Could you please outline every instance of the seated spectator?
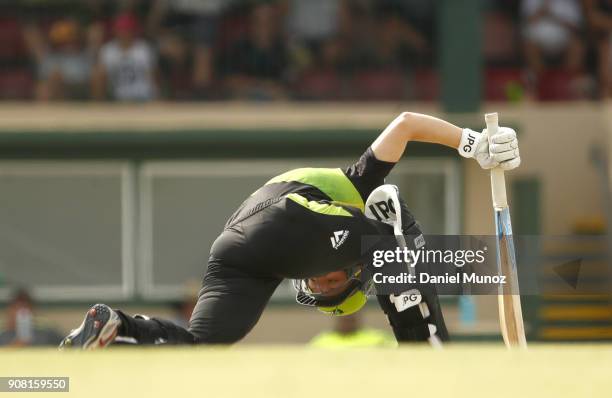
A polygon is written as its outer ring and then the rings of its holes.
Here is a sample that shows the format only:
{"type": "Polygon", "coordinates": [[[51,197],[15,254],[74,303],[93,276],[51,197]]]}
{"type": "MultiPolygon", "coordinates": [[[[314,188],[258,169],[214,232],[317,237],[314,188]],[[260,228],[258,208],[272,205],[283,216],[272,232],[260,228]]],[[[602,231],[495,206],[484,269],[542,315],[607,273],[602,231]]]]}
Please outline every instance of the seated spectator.
{"type": "Polygon", "coordinates": [[[69,19],[54,22],[48,32],[48,39],[45,39],[37,27],[31,26],[25,29],[24,34],[30,51],[36,62],[38,79],[36,90],[36,99],[41,100],[81,100],[89,97],[89,83],[92,66],[92,42],[89,47],[84,45],[85,39],[81,28],[77,22],[69,19]]]}
{"type": "Polygon", "coordinates": [[[524,25],[523,29],[524,43],[524,51],[530,79],[534,85],[540,75],[549,65],[560,65],[569,71],[577,72],[582,69],[585,49],[580,38],[582,27],[582,12],[579,0],[523,0],[521,8],[524,25]]]}
{"type": "Polygon", "coordinates": [[[347,2],[346,6],[341,10],[340,31],[344,55],[343,64],[347,73],[359,71],[386,70],[394,69],[404,71],[408,68],[427,63],[431,52],[426,37],[407,19],[403,4],[388,0],[373,3],[357,2],[347,2]]]}
{"type": "Polygon", "coordinates": [[[378,8],[376,43],[373,54],[374,56],[373,60],[377,66],[389,68],[394,68],[405,69],[423,62],[430,50],[424,35],[409,24],[407,20],[402,16],[401,11],[397,6],[392,3],[381,3],[378,8]]]}
{"type": "Polygon", "coordinates": [[[34,302],[26,289],[19,289],[14,294],[8,305],[7,312],[7,320],[4,331],[0,331],[0,346],[44,346],[46,345],[57,346],[63,337],[61,333],[54,329],[37,325],[35,321],[34,306],[34,302]]]}
{"type": "MultiPolygon", "coordinates": [[[[438,7],[440,2],[428,0],[386,0],[387,2],[394,3],[401,11],[403,16],[413,28],[421,34],[429,44],[434,43],[435,39],[437,6],[438,7]]],[[[498,3],[502,3],[505,1],[513,2],[517,0],[489,0],[498,3]]]]}
{"type": "Polygon", "coordinates": [[[599,80],[599,95],[603,98],[608,98],[612,97],[612,0],[584,0],[585,12],[589,25],[591,31],[594,37],[598,60],[597,65],[599,80]]]}
{"type": "Polygon", "coordinates": [[[305,43],[307,45],[317,46],[320,42],[328,39],[336,34],[338,29],[338,20],[341,0],[289,0],[288,7],[287,30],[292,39],[305,43]]]}
{"type": "Polygon", "coordinates": [[[487,67],[506,68],[518,68],[523,65],[519,55],[520,48],[518,24],[517,20],[519,13],[519,4],[514,2],[494,0],[486,0],[483,16],[483,47],[483,55],[487,67]]]}
{"type": "Polygon", "coordinates": [[[33,95],[34,76],[31,70],[28,66],[30,63],[30,55],[25,43],[21,21],[24,17],[20,17],[19,10],[7,4],[2,3],[0,6],[0,64],[2,67],[0,70],[0,99],[30,99],[33,95]]]}
{"type": "Polygon", "coordinates": [[[100,51],[98,63],[95,68],[92,80],[92,89],[95,99],[104,99],[109,91],[111,98],[122,101],[148,101],[154,99],[157,95],[156,72],[156,57],[153,50],[145,40],[138,38],[140,28],[138,20],[131,14],[122,14],[116,18],[113,25],[114,39],[103,46],[100,51]]]}
{"type": "MultiPolygon", "coordinates": [[[[333,27],[334,34],[327,38],[319,37],[319,39],[314,39],[311,34],[304,45],[308,47],[307,57],[294,56],[293,62],[299,71],[300,68],[311,68],[317,70],[324,70],[328,72],[335,73],[340,76],[352,70],[352,50],[353,48],[364,44],[364,39],[367,35],[364,28],[363,23],[367,13],[359,2],[343,0],[338,2],[337,9],[334,9],[336,21],[336,26],[333,27]]],[[[297,47],[298,55],[302,48],[297,47]]],[[[330,29],[329,34],[333,33],[330,29]]]]}
{"type": "Polygon", "coordinates": [[[156,0],[153,4],[148,20],[148,30],[152,37],[156,37],[159,51],[161,71],[163,76],[166,94],[171,98],[184,99],[194,95],[206,97],[210,95],[210,88],[213,83],[214,69],[213,54],[222,12],[233,1],[229,0],[202,0],[182,1],[156,0]]]}
{"type": "Polygon", "coordinates": [[[225,76],[225,84],[231,96],[238,98],[255,99],[263,100],[280,99],[286,97],[284,84],[285,76],[288,65],[288,58],[286,44],[279,27],[279,9],[277,5],[270,3],[263,3],[255,5],[251,12],[249,22],[249,33],[231,45],[223,56],[221,71],[225,76]]]}
{"type": "Polygon", "coordinates": [[[289,0],[287,3],[287,21],[286,28],[288,37],[291,42],[295,56],[301,67],[308,67],[319,60],[326,47],[338,34],[340,13],[342,5],[342,0],[289,0]]]}

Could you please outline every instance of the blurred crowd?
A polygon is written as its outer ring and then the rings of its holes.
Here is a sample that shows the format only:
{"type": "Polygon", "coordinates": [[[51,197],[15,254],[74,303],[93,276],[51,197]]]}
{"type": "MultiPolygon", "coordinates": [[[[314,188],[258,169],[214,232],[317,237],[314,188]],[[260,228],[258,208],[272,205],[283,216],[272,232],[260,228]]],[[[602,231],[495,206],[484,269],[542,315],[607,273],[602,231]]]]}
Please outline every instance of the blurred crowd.
{"type": "MultiPolygon", "coordinates": [[[[0,348],[4,346],[17,347],[42,346],[52,346],[57,347],[68,331],[58,327],[62,323],[66,323],[64,317],[50,317],[47,311],[47,317],[41,316],[40,305],[32,296],[30,290],[23,286],[12,288],[8,301],[0,307],[0,314],[4,313],[4,319],[0,319],[0,348]]],[[[183,327],[187,328],[194,307],[197,301],[198,286],[191,281],[185,286],[185,293],[181,300],[171,303],[171,314],[169,318],[175,323],[183,327]]],[[[71,320],[73,326],[77,320],[71,320]]],[[[77,318],[80,322],[80,312],[77,318]]]]}
{"type": "Polygon", "coordinates": [[[13,293],[7,304],[6,311],[6,320],[2,328],[0,328],[0,346],[12,346],[16,347],[35,346],[57,346],[62,338],[62,333],[51,326],[40,323],[36,316],[36,307],[35,303],[27,289],[23,288],[18,288],[13,293]]]}
{"type": "MultiPolygon", "coordinates": [[[[319,100],[398,100],[403,99],[436,100],[439,89],[436,62],[439,45],[436,34],[437,1],[427,0],[17,0],[0,4],[0,99],[71,100],[116,100],[121,101],[238,99],[259,100],[292,99],[319,100]]],[[[483,0],[483,49],[485,98],[495,100],[518,100],[529,97],[544,100],[599,99],[611,94],[612,0],[483,0]]]]}

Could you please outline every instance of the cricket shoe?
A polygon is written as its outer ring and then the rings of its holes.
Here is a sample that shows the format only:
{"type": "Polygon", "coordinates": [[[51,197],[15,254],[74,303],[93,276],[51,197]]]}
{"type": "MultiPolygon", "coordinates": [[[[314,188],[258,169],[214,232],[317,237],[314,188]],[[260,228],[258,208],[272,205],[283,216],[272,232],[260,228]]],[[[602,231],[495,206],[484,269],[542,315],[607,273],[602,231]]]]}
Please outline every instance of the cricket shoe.
{"type": "Polygon", "coordinates": [[[59,349],[76,348],[87,350],[102,348],[106,347],[113,342],[121,325],[121,321],[117,313],[105,304],[95,304],[87,313],[81,325],[70,333],[60,344],[59,349]]]}

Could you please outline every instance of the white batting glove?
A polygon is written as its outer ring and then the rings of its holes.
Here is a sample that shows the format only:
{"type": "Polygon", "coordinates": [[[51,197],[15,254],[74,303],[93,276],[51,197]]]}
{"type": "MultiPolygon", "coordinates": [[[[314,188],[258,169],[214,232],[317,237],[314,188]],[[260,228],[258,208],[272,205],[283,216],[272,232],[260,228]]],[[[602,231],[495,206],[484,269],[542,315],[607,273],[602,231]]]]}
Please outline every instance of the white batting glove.
{"type": "Polygon", "coordinates": [[[513,129],[506,127],[499,127],[498,133],[489,138],[485,128],[482,133],[478,133],[470,129],[463,129],[462,135],[458,151],[463,157],[476,159],[483,169],[490,169],[499,166],[505,170],[512,170],[520,165],[520,158],[516,133],[513,129]]]}
{"type": "MultiPolygon", "coordinates": [[[[516,133],[514,129],[507,127],[499,127],[497,134],[496,134],[489,138],[489,151],[493,159],[498,162],[501,168],[505,170],[511,170],[517,168],[521,162],[519,151],[519,146],[516,133]]],[[[483,129],[483,135],[487,135],[487,130],[483,129]]]]}

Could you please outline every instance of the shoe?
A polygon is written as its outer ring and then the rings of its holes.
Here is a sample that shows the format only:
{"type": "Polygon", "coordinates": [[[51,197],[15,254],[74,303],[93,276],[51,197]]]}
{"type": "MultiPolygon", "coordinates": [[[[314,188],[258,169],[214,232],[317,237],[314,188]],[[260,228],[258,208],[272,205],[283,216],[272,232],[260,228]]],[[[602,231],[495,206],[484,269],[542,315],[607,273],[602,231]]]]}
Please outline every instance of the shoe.
{"type": "Polygon", "coordinates": [[[121,325],[121,321],[117,313],[105,304],[95,304],[87,313],[81,325],[70,333],[59,345],[59,349],[78,348],[86,350],[104,348],[113,342],[121,325]]]}

